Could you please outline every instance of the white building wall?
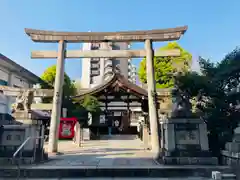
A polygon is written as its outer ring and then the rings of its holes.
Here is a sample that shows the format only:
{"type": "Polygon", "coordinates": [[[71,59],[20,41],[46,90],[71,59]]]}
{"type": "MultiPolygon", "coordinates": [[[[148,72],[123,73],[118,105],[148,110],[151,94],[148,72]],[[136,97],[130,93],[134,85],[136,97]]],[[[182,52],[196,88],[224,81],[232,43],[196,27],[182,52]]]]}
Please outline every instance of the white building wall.
{"type": "Polygon", "coordinates": [[[17,75],[13,74],[12,77],[11,82],[12,80],[12,85],[15,86],[23,88],[29,88],[30,86],[28,82],[23,78],[17,75]]]}
{"type": "MultiPolygon", "coordinates": [[[[0,66],[0,80],[3,80],[7,82],[7,85],[13,87],[28,88],[32,87],[32,84],[27,81],[27,80],[13,72],[11,72],[5,68],[0,66]]],[[[0,111],[3,113],[3,112],[10,113],[12,104],[15,102],[15,97],[6,97],[6,104],[8,105],[1,105],[0,111]],[[5,110],[4,108],[5,106],[5,110]]]]}
{"type": "MultiPolygon", "coordinates": [[[[118,62],[116,63],[119,63],[119,67],[122,75],[126,78],[128,78],[128,58],[118,58],[114,60],[118,62]]],[[[130,48],[129,43],[123,42],[119,42],[114,44],[116,45],[114,46],[118,46],[120,50],[126,50],[130,48]]]]}
{"type": "Polygon", "coordinates": [[[5,113],[7,109],[8,105],[6,96],[2,93],[0,93],[0,113],[5,113]]]}
{"type": "Polygon", "coordinates": [[[32,86],[27,80],[19,75],[18,75],[15,73],[11,72],[5,68],[0,66],[0,80],[2,80],[7,81],[9,86],[17,86],[23,88],[28,88],[32,86]]]}
{"type": "MultiPolygon", "coordinates": [[[[89,88],[90,86],[90,73],[91,67],[90,69],[91,65],[91,58],[82,58],[82,69],[81,84],[82,88],[89,88]]],[[[91,43],[83,43],[82,51],[83,50],[90,50],[91,48],[91,43]]]]}
{"type": "Polygon", "coordinates": [[[6,81],[8,81],[8,77],[9,75],[7,70],[3,68],[0,68],[0,79],[6,81]]]}

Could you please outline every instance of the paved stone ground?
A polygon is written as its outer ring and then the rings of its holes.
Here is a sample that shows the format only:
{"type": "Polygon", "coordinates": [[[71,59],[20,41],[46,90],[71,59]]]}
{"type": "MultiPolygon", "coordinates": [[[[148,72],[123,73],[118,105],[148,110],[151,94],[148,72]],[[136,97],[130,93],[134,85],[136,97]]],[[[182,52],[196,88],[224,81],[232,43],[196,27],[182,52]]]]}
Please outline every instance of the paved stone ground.
{"type": "MultiPolygon", "coordinates": [[[[59,152],[63,154],[60,155],[50,156],[51,160],[43,164],[36,165],[24,167],[21,168],[26,168],[26,174],[30,173],[29,177],[35,177],[30,175],[32,173],[36,173],[35,176],[39,173],[46,173],[45,175],[41,175],[38,177],[43,177],[49,173],[57,173],[60,171],[64,176],[67,172],[71,171],[75,175],[77,170],[80,175],[86,169],[90,171],[86,173],[91,173],[98,169],[105,169],[104,172],[109,173],[108,169],[117,169],[116,173],[121,173],[121,168],[123,173],[127,169],[138,169],[138,170],[142,168],[144,172],[149,169],[158,169],[152,172],[153,177],[159,168],[159,172],[165,174],[168,168],[172,169],[176,169],[177,174],[178,172],[179,166],[171,166],[161,165],[156,162],[151,158],[152,156],[150,151],[145,150],[142,142],[134,136],[124,135],[119,136],[112,136],[109,140],[109,137],[106,137],[101,140],[89,141],[85,141],[80,148],[71,141],[59,141],[59,152]]],[[[153,180],[157,179],[162,180],[208,180],[197,176],[195,171],[195,174],[191,175],[196,177],[182,178],[108,178],[109,174],[104,178],[78,178],[76,179],[104,180],[102,179],[113,180],[125,180],[129,179],[138,180],[148,179],[153,180]]],[[[194,168],[210,168],[212,167],[200,166],[194,166],[194,168]]],[[[188,169],[192,170],[192,166],[184,166],[184,170],[188,169]]],[[[56,176],[50,176],[52,177],[45,176],[50,179],[57,180],[57,178],[50,178],[53,177],[58,177],[56,176]]],[[[69,180],[72,178],[62,178],[62,180],[69,180]]],[[[172,177],[170,176],[166,175],[166,177],[172,177]]],[[[77,174],[76,177],[80,177],[77,174]]],[[[130,174],[129,177],[133,177],[130,174]]],[[[175,172],[175,170],[170,172],[175,172]]],[[[46,146],[47,149],[47,143],[46,146]]]]}
{"type": "MultiPolygon", "coordinates": [[[[52,178],[48,180],[78,180],[76,179],[81,180],[209,180],[211,179],[202,178],[191,177],[187,178],[62,178],[58,179],[60,178],[52,179],[52,178]]],[[[18,179],[21,180],[47,180],[45,179],[30,179],[26,178],[28,179],[18,179]]],[[[0,180],[17,180],[15,179],[1,179],[0,177],[0,180]]]]}
{"type": "MultiPolygon", "coordinates": [[[[132,136],[126,135],[116,135],[110,137],[106,136],[101,140],[87,141],[83,142],[82,147],[78,147],[71,141],[59,141],[59,151],[63,155],[50,156],[51,161],[44,163],[44,166],[95,166],[97,167],[106,166],[110,167],[115,166],[159,166],[151,157],[151,153],[143,148],[143,144],[136,136],[130,135],[132,136]]],[[[47,149],[47,143],[46,146],[47,149]]]]}

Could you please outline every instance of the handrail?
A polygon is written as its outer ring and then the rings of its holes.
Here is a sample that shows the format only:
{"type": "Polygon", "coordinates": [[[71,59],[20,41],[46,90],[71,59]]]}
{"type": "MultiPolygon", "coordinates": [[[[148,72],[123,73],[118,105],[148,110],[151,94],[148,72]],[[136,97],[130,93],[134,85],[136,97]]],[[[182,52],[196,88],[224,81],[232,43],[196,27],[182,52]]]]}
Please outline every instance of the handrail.
{"type": "Polygon", "coordinates": [[[19,147],[15,152],[13,155],[13,160],[18,154],[25,146],[31,139],[41,139],[44,137],[40,136],[38,137],[28,137],[21,145],[20,147],[19,145],[19,147]]]}
{"type": "MultiPolygon", "coordinates": [[[[44,139],[44,137],[40,136],[38,137],[28,137],[18,148],[14,153],[12,159],[13,163],[15,159],[18,154],[24,147],[31,139],[36,139],[34,140],[39,139],[44,139]]],[[[20,178],[20,167],[18,163],[17,165],[18,173],[17,180],[20,178]]],[[[35,141],[34,147],[34,151],[35,151],[36,151],[36,143],[35,141]]],[[[35,160],[35,152],[34,152],[33,159],[34,157],[34,162],[35,160]]]]}

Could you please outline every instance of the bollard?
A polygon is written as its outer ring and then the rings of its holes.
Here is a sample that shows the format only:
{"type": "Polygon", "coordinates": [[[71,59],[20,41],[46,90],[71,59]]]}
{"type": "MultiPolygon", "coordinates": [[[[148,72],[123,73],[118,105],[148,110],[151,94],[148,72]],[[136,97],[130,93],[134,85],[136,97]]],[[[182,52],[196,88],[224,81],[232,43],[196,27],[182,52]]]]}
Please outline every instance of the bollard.
{"type": "Polygon", "coordinates": [[[221,172],[217,171],[212,171],[212,179],[217,180],[221,180],[222,179],[222,175],[221,172]]]}

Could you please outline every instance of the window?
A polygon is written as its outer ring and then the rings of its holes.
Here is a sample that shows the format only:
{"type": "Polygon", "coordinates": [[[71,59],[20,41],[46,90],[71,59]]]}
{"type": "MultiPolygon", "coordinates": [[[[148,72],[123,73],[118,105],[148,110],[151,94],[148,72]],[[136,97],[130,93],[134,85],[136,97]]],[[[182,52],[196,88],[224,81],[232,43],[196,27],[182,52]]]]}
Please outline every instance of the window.
{"type": "Polygon", "coordinates": [[[100,44],[98,43],[92,43],[91,46],[91,50],[98,50],[100,46],[100,44]]]}
{"type": "Polygon", "coordinates": [[[100,71],[98,70],[91,70],[91,75],[94,76],[100,75],[100,71]]]}
{"type": "Polygon", "coordinates": [[[99,62],[100,60],[100,58],[91,58],[91,61],[95,62],[99,62]]]}
{"type": "Polygon", "coordinates": [[[7,139],[6,137],[7,140],[11,140],[12,136],[11,135],[7,135],[7,139]]]}
{"type": "Polygon", "coordinates": [[[0,78],[0,85],[7,86],[8,84],[8,82],[4,80],[1,80],[0,78]]]}
{"type": "Polygon", "coordinates": [[[21,141],[21,136],[19,135],[15,135],[15,140],[20,141],[21,141]]]}
{"type": "Polygon", "coordinates": [[[90,77],[90,84],[93,84],[94,82],[93,77],[90,77]]]}
{"type": "Polygon", "coordinates": [[[112,46],[112,50],[121,50],[121,47],[117,44],[113,44],[112,46]]]}

